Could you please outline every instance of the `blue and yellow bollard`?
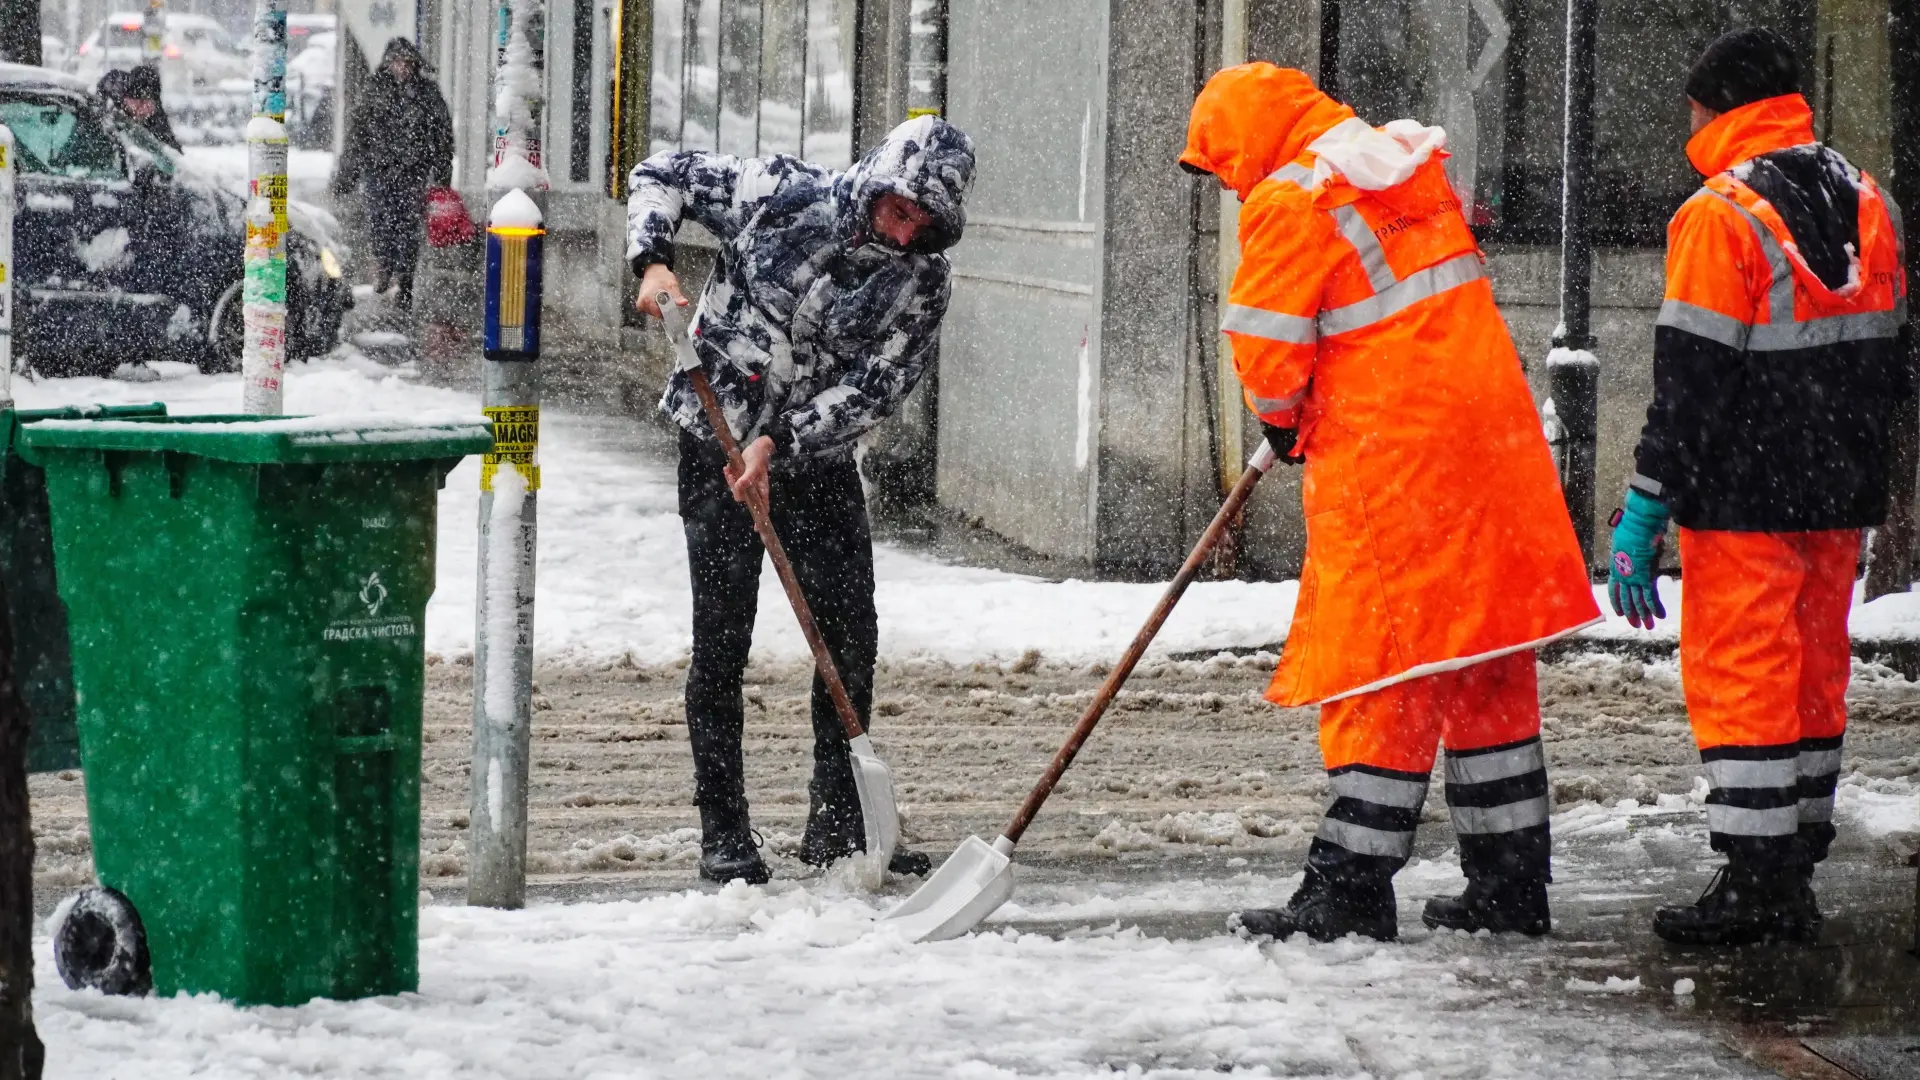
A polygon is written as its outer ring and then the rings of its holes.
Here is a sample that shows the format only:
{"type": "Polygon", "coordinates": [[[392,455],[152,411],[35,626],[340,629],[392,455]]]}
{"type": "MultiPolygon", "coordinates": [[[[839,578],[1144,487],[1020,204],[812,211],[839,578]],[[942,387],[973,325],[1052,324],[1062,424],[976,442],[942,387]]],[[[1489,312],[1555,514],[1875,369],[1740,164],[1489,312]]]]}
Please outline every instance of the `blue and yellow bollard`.
{"type": "Polygon", "coordinates": [[[483,356],[490,361],[530,361],[539,358],[542,285],[543,218],[533,200],[517,188],[493,206],[487,230],[487,260],[483,356]]]}

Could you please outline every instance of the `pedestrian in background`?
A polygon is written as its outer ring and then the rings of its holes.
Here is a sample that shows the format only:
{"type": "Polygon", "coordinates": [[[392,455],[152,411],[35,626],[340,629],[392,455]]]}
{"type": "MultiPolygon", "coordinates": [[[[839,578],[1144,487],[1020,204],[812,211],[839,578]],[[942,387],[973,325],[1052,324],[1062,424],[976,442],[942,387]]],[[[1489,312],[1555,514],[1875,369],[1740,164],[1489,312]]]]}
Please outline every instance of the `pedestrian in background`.
{"type": "Polygon", "coordinates": [[[1393,876],[1409,859],[1439,744],[1446,745],[1446,793],[1467,885],[1461,897],[1430,900],[1422,917],[1429,927],[1545,934],[1550,929],[1548,790],[1533,649],[1598,620],[1599,615],[1529,389],[1444,164],[1445,131],[1403,119],[1375,129],[1298,72],[1256,62],[1216,73],[1194,104],[1182,167],[1214,177],[1244,200],[1239,223],[1242,257],[1222,319],[1247,401],[1280,457],[1303,464],[1307,545],[1296,613],[1268,698],[1283,706],[1320,704],[1320,741],[1333,799],[1309,851],[1303,883],[1284,908],[1240,911],[1229,925],[1257,937],[1398,936],[1393,876]]]}
{"type": "Polygon", "coordinates": [[[344,195],[361,185],[376,270],[376,290],[382,294],[393,288],[396,307],[411,310],[417,259],[423,235],[428,188],[450,184],[453,149],[452,123],[446,101],[427,74],[422,55],[410,40],[395,38],[388,42],[378,68],[363,82],[359,102],[352,115],[342,156],[332,185],[335,195],[344,195]]]}
{"type": "Polygon", "coordinates": [[[1728,859],[1696,904],[1657,910],[1654,930],[1667,941],[1702,944],[1814,939],[1822,920],[1810,880],[1831,846],[1851,658],[1848,623],[1862,530],[1883,523],[1889,507],[1892,409],[1914,391],[1897,342],[1906,302],[1898,210],[1876,182],[1816,138],[1794,51],[1778,34],[1757,28],[1728,34],[1707,47],[1686,82],[1694,129],[1686,154],[1707,182],[1670,221],[1666,290],[1654,340],[1654,394],[1612,541],[1609,591],[1615,611],[1650,629],[1666,613],[1653,579],[1666,526],[1677,523],[1682,574],[1681,670],[1687,709],[1710,784],[1707,808],[1711,847],[1728,859]]]}
{"type": "Polygon", "coordinates": [[[149,66],[139,66],[130,71],[112,70],[103,75],[98,85],[98,93],[132,124],[146,131],[167,147],[180,152],[181,146],[172,129],[162,101],[161,79],[157,70],[149,66]]]}

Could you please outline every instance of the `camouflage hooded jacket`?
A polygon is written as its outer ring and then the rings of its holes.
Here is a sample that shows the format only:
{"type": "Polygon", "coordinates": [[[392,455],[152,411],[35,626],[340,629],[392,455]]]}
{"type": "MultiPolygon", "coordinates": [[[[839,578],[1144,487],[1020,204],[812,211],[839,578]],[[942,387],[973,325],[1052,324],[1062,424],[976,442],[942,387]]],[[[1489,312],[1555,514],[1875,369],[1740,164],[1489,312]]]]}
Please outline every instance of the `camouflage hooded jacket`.
{"type": "MultiPolygon", "coordinates": [[[[778,456],[823,457],[850,454],[857,439],[891,413],[915,386],[931,357],[949,297],[950,266],[942,252],[959,240],[965,224],[963,201],[975,171],[971,139],[936,117],[920,117],[901,125],[851,169],[837,174],[786,155],[755,160],[699,151],[656,153],[630,173],[627,254],[637,274],[653,263],[673,263],[673,237],[687,215],[711,232],[721,244],[717,268],[701,295],[693,322],[700,357],[734,434],[744,442],[764,434],[773,438],[778,456]],[[934,217],[908,250],[898,249],[870,230],[873,201],[888,191],[908,197],[934,217]]],[[[684,374],[673,374],[660,404],[662,414],[690,433],[712,438],[700,405],[684,374]]]]}

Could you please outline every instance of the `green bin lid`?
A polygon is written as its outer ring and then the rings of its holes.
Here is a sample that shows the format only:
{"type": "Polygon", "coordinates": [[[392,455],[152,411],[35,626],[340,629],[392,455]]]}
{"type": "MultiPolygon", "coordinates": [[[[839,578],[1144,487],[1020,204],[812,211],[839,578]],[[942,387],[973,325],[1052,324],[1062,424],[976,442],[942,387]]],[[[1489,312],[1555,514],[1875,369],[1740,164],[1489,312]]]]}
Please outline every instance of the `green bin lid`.
{"type": "Polygon", "coordinates": [[[368,413],[311,417],[195,416],[173,417],[156,415],[143,419],[47,419],[28,423],[21,429],[22,455],[39,463],[45,451],[66,450],[149,452],[175,452],[242,464],[322,464],[456,458],[492,449],[491,423],[479,415],[445,414],[411,415],[368,413]]]}

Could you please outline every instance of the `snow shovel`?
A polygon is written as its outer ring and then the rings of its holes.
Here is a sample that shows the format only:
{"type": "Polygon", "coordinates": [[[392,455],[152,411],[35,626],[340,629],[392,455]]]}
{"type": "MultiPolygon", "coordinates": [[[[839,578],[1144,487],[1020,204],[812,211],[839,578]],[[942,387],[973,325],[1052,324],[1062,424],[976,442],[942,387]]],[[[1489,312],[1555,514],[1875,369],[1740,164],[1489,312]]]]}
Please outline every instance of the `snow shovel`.
{"type": "MultiPolygon", "coordinates": [[[[783,586],[847,736],[851,762],[862,813],[867,853],[877,879],[889,865],[899,840],[899,819],[890,770],[877,756],[853,706],[782,545],[772,525],[768,506],[756,497],[747,502],[757,532],[783,586]]],[[[664,291],[655,297],[676,356],[678,370],[685,372],[735,473],[743,471],[744,461],[689,335],[686,316],[664,291]]]]}
{"type": "Polygon", "coordinates": [[[1014,887],[1011,857],[1016,845],[1088,738],[1189,585],[1277,456],[1264,441],[1129,647],[1002,835],[990,845],[975,836],[969,837],[923,886],[882,919],[911,941],[938,941],[965,935],[1010,898],[1014,887]]]}

